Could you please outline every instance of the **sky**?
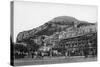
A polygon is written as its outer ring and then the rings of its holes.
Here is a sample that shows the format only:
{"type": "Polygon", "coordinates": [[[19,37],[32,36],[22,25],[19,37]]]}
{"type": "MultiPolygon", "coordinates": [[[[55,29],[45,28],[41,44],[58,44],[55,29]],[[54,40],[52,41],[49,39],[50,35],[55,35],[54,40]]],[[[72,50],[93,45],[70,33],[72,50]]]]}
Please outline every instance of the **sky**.
{"type": "Polygon", "coordinates": [[[74,17],[79,20],[87,21],[92,23],[97,22],[97,14],[98,16],[97,11],[97,7],[95,6],[77,5],[63,4],[47,3],[30,2],[16,1],[15,1],[14,4],[14,33],[13,31],[14,35],[14,43],[16,40],[16,36],[17,38],[18,33],[26,30],[26,31],[37,27],[44,24],[44,23],[49,21],[56,17],[61,16],[70,16],[74,17]]]}

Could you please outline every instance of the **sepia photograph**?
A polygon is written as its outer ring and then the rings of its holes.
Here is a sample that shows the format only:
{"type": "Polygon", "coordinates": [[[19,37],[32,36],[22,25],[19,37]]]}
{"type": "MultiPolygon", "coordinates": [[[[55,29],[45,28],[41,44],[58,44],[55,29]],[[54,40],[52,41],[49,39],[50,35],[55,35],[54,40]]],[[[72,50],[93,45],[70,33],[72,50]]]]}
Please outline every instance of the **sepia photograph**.
{"type": "Polygon", "coordinates": [[[71,4],[53,3],[34,2],[14,1],[12,2],[11,3],[11,36],[10,34],[11,42],[11,65],[15,66],[32,65],[54,64],[64,63],[68,63],[85,62],[97,61],[97,47],[98,49],[97,42],[97,34],[98,18],[97,6],[91,5],[85,5],[71,4]]]}

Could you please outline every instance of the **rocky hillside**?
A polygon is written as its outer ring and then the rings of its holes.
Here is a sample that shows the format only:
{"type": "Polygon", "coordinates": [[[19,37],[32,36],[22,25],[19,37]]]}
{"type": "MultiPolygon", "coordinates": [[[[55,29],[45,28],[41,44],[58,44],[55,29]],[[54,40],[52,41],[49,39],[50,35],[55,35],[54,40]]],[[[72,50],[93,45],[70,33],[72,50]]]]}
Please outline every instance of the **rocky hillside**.
{"type": "Polygon", "coordinates": [[[96,23],[91,23],[84,21],[79,20],[75,18],[67,16],[61,16],[57,17],[45,23],[45,24],[33,29],[27,31],[23,31],[18,34],[16,42],[18,42],[18,43],[32,40],[33,41],[40,44],[42,43],[41,40],[41,38],[43,42],[51,44],[51,43],[55,43],[57,40],[57,42],[62,39],[65,39],[75,37],[80,36],[91,33],[96,33],[97,31],[96,27],[97,27],[96,23]]]}

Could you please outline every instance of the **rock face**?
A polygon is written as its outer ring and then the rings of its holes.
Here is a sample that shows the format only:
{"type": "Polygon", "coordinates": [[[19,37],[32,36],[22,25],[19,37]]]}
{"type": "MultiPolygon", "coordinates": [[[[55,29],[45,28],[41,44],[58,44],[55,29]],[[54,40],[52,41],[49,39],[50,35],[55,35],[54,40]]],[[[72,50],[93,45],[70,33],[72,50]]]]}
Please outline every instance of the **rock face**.
{"type": "Polygon", "coordinates": [[[70,38],[84,35],[88,33],[95,33],[97,32],[96,25],[95,23],[91,23],[84,21],[77,20],[77,19],[72,17],[66,16],[60,16],[58,17],[57,17],[45,23],[45,24],[33,29],[26,31],[20,32],[17,37],[16,42],[20,43],[21,42],[29,41],[30,40],[37,41],[41,41],[42,38],[43,40],[43,41],[47,43],[47,42],[51,42],[50,43],[54,41],[54,42],[58,41],[62,39],[70,38]]]}

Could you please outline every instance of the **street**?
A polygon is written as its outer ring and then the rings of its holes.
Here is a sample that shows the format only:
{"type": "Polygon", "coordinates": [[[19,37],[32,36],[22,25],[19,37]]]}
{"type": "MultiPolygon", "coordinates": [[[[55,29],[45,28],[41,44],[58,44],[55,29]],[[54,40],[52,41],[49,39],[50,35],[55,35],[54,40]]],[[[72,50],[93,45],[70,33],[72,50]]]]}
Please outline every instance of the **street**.
{"type": "Polygon", "coordinates": [[[26,60],[26,58],[24,59],[14,60],[14,64],[15,66],[24,65],[37,65],[46,64],[50,64],[63,63],[67,63],[80,62],[86,62],[93,61],[97,61],[97,57],[89,57],[87,58],[79,56],[80,57],[66,57],[68,58],[62,57],[54,57],[50,58],[38,59],[27,58],[26,60]]]}

